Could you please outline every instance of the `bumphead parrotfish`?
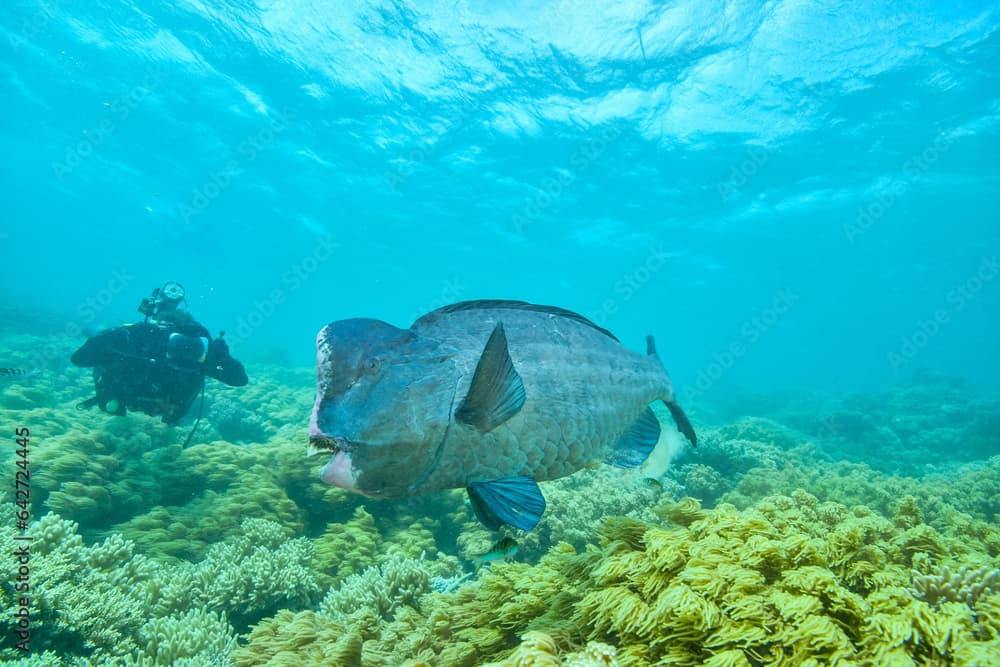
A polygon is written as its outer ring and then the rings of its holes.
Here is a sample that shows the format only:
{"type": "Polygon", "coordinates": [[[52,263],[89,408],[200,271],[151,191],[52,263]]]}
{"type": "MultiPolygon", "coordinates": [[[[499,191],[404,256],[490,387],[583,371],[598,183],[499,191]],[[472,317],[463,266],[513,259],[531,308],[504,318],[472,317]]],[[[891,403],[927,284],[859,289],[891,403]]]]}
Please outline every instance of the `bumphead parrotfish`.
{"type": "Polygon", "coordinates": [[[477,517],[491,530],[507,524],[529,531],[538,523],[546,504],[536,482],[567,476],[599,459],[623,468],[641,465],[657,443],[661,426],[649,404],[659,399],[666,404],[680,431],[695,445],[695,431],[675,400],[672,384],[648,336],[646,356],[626,349],[611,333],[578,314],[563,309],[515,301],[485,300],[456,303],[422,316],[407,330],[373,319],[348,319],[327,324],[317,335],[318,393],[310,423],[310,450],[334,453],[320,473],[323,481],[370,497],[395,498],[441,489],[466,488],[477,517]]]}

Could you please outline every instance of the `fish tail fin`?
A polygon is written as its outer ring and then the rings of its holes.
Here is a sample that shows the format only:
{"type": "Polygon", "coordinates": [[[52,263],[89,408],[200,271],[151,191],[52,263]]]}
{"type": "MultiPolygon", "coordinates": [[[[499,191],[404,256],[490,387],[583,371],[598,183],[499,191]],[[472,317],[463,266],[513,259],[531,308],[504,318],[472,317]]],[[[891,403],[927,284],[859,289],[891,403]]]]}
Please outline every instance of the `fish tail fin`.
{"type": "Polygon", "coordinates": [[[679,404],[674,401],[664,401],[674,420],[678,430],[691,442],[692,446],[697,447],[697,436],[689,419],[679,404]]]}
{"type": "Polygon", "coordinates": [[[646,335],[647,355],[653,357],[659,361],[667,381],[667,397],[661,399],[670,412],[679,431],[691,442],[692,446],[697,446],[697,437],[693,427],[689,419],[681,407],[676,401],[672,382],[656,350],[655,340],[652,335],[646,335]]]}

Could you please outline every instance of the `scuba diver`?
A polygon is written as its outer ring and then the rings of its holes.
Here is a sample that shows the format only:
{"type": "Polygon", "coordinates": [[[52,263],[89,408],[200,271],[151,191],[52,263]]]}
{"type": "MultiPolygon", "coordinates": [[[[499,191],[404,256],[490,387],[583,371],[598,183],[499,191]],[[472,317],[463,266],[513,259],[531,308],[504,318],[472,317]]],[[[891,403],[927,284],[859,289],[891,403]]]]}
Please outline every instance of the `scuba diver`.
{"type": "Polygon", "coordinates": [[[120,416],[131,410],[159,417],[168,425],[176,424],[186,413],[200,391],[202,396],[198,419],[204,406],[205,375],[231,386],[244,386],[249,382],[243,365],[231,356],[222,331],[217,339],[212,339],[208,330],[195,320],[181,304],[186,304],[184,289],[178,282],[167,282],[142,301],[138,309],[145,317],[142,321],[103,331],[88,339],[71,357],[72,364],[83,367],[93,367],[96,395],[80,404],[79,408],[98,406],[105,412],[120,416]]]}

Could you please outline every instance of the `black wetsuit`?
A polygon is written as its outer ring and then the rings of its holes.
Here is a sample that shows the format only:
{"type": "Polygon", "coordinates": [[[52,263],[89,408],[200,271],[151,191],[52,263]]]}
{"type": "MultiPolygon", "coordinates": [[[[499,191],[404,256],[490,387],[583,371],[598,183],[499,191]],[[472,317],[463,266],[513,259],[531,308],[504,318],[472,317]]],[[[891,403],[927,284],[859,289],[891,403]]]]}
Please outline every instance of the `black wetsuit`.
{"type": "Polygon", "coordinates": [[[153,416],[160,416],[165,423],[174,424],[182,418],[202,388],[206,375],[232,386],[244,386],[249,382],[243,365],[229,354],[228,347],[221,338],[213,340],[205,327],[193,320],[163,327],[145,321],[103,331],[89,339],[72,355],[71,360],[76,366],[93,367],[96,396],[83,405],[99,405],[101,409],[119,415],[125,415],[127,410],[140,411],[153,416]],[[203,361],[197,355],[168,355],[168,343],[172,333],[196,339],[204,338],[208,343],[203,361]],[[110,401],[118,403],[109,408],[110,401]]]}

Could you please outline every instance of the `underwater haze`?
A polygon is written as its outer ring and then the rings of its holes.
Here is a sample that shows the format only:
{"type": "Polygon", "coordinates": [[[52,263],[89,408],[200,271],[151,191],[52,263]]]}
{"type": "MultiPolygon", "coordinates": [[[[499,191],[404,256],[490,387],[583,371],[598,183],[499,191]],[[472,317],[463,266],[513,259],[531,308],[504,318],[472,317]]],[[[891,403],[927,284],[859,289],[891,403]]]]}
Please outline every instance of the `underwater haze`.
{"type": "MultiPolygon", "coordinates": [[[[569,1],[9,0],[0,14],[0,142],[0,427],[7,450],[0,490],[0,662],[21,667],[85,665],[336,665],[370,667],[960,665],[1000,665],[1000,7],[996,2],[569,1]],[[657,407],[662,436],[643,466],[625,470],[598,463],[540,486],[547,505],[537,528],[486,530],[461,489],[376,501],[324,483],[306,449],[316,392],[317,331],[333,321],[370,317],[403,328],[448,303],[505,298],[573,310],[641,353],[650,333],[700,442],[692,448],[657,407]],[[170,280],[184,285],[189,311],[247,367],[246,387],[212,380],[176,426],[128,407],[87,404],[96,389],[91,371],[69,363],[74,350],[103,329],[141,320],[140,303],[170,280]]],[[[611,461],[626,437],[605,445],[611,461]]]]}
{"type": "Polygon", "coordinates": [[[679,386],[691,385],[715,364],[728,366],[711,386],[873,388],[927,366],[996,388],[1000,294],[995,277],[998,232],[997,9],[993,3],[829,3],[813,6],[790,3],[464,3],[37,3],[16,1],[0,18],[5,88],[3,234],[3,301],[19,317],[77,321],[88,331],[130,319],[140,296],[169,279],[186,285],[194,314],[239,337],[246,354],[281,350],[297,363],[311,362],[313,334],[328,321],[355,316],[377,317],[402,327],[437,305],[471,298],[514,298],[573,309],[610,328],[633,348],[654,332],[679,386]],[[85,307],[120,275],[127,277],[113,299],[85,307]],[[745,350],[732,362],[722,353],[735,343],[745,350]]]}

